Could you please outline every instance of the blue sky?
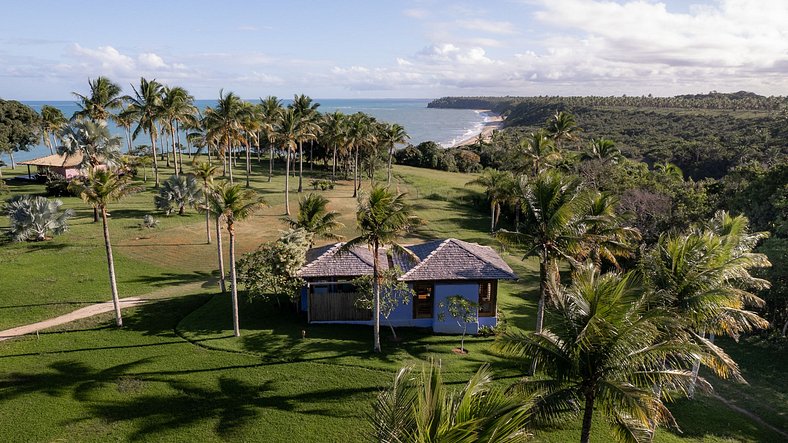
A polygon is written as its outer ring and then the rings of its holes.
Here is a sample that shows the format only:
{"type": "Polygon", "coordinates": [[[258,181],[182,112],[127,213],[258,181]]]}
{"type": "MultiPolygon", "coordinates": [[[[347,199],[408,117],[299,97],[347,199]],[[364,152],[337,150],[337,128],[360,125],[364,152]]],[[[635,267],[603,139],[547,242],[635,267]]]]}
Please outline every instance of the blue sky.
{"type": "Polygon", "coordinates": [[[143,76],[188,88],[197,98],[214,98],[222,87],[249,99],[270,94],[285,97],[302,92],[320,98],[436,97],[446,95],[601,95],[642,94],[669,95],[695,92],[748,90],[769,95],[788,95],[788,0],[692,0],[686,1],[604,0],[441,1],[437,0],[371,1],[194,1],[74,2],[29,0],[4,3],[0,42],[0,98],[38,100],[71,99],[70,91],[85,91],[87,79],[105,74],[125,87],[143,76]]]}

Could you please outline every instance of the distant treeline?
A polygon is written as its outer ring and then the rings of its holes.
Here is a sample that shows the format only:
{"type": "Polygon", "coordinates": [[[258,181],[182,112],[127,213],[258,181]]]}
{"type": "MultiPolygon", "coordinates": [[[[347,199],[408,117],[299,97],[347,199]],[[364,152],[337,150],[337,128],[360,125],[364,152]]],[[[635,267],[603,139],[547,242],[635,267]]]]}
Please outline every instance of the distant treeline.
{"type": "Polygon", "coordinates": [[[741,91],[733,93],[721,93],[713,91],[707,94],[692,94],[669,97],[639,96],[547,96],[517,97],[512,96],[498,97],[445,97],[434,100],[428,104],[428,108],[481,109],[489,109],[501,114],[507,114],[518,107],[527,107],[562,104],[570,108],[597,107],[701,109],[730,110],[776,111],[788,108],[788,96],[762,96],[751,92],[741,91]]]}
{"type": "MultiPolygon", "coordinates": [[[[544,125],[546,120],[561,110],[573,114],[585,140],[604,138],[612,139],[625,156],[651,164],[669,162],[677,165],[690,177],[695,179],[720,178],[735,166],[751,162],[773,164],[788,157],[788,97],[765,97],[746,92],[729,94],[715,93],[664,98],[646,97],[460,97],[439,99],[429,104],[434,107],[459,107],[463,105],[479,109],[491,109],[507,116],[505,132],[519,139],[544,125]]],[[[498,165],[485,163],[487,146],[477,146],[474,150],[481,158],[483,167],[498,165]]]]}

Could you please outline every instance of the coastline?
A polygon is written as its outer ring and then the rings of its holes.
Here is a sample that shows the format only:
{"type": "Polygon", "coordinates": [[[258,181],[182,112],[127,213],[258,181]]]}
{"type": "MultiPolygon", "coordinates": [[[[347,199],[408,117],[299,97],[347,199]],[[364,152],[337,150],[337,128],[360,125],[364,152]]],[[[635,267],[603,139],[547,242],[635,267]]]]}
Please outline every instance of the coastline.
{"type": "Polygon", "coordinates": [[[494,113],[490,110],[476,110],[479,114],[484,116],[484,120],[479,128],[459,141],[446,147],[451,148],[473,145],[479,138],[481,136],[484,141],[488,141],[491,139],[493,132],[502,128],[504,119],[501,115],[494,113]]]}

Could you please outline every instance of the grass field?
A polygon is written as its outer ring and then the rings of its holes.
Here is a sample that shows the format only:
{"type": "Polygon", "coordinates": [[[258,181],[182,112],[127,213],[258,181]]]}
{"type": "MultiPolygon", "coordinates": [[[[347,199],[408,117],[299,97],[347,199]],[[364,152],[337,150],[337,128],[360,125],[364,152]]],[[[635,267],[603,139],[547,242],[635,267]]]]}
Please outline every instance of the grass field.
{"type": "MultiPolygon", "coordinates": [[[[522,363],[504,360],[491,351],[492,338],[469,338],[469,355],[459,357],[450,350],[458,344],[458,336],[436,336],[423,331],[399,329],[402,340],[394,343],[385,328],[382,355],[371,354],[371,330],[366,327],[308,325],[286,307],[282,310],[258,302],[242,304],[242,338],[231,337],[229,299],[216,293],[214,277],[215,245],[206,245],[200,215],[162,217],[159,229],[142,230],[136,226],[144,214],[152,213],[152,191],[148,190],[115,205],[111,222],[121,296],[148,294],[160,300],[124,312],[125,328],[113,329],[110,313],[31,336],[0,343],[0,438],[4,441],[327,441],[365,441],[365,416],[377,391],[388,384],[399,365],[440,359],[449,382],[462,382],[484,362],[490,362],[500,383],[506,384],[522,373],[522,363]]],[[[100,227],[91,223],[89,209],[76,199],[63,200],[80,212],[69,233],[43,244],[0,244],[0,328],[24,324],[75,309],[85,303],[109,300],[100,227]]],[[[425,223],[405,241],[449,236],[490,244],[485,208],[474,205],[474,189],[464,186],[471,176],[397,166],[397,185],[408,193],[425,223]]],[[[788,361],[784,351],[723,341],[723,345],[738,359],[751,386],[714,382],[720,394],[779,428],[785,429],[788,404],[781,362],[788,361]]],[[[679,401],[670,405],[684,433],[660,429],[655,442],[753,442],[782,441],[782,437],[710,397],[679,401]]],[[[502,254],[522,278],[520,282],[501,284],[499,303],[511,327],[529,329],[533,323],[536,263],[508,254],[502,254]]],[[[266,177],[254,176],[253,184],[272,204],[239,227],[239,250],[250,251],[263,241],[277,237],[281,225],[283,177],[268,183],[266,177]]],[[[351,186],[345,183],[325,193],[331,200],[331,208],[342,213],[343,235],[353,235],[355,203],[351,186]]],[[[559,429],[536,430],[535,440],[549,442],[576,441],[579,437],[579,420],[559,429]]],[[[592,441],[605,443],[611,439],[602,422],[597,422],[592,441]]],[[[41,186],[13,183],[12,192],[41,192],[41,186]]],[[[297,194],[292,193],[292,206],[297,208],[297,194]]]]}

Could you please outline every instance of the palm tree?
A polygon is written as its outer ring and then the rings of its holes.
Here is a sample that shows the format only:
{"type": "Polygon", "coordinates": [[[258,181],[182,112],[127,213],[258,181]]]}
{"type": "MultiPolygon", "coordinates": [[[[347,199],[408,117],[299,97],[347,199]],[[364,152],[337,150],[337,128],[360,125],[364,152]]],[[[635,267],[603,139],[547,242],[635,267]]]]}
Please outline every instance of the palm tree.
{"type": "Polygon", "coordinates": [[[520,173],[533,177],[539,174],[547,169],[547,167],[561,159],[562,155],[556,146],[554,141],[543,131],[541,130],[531,134],[528,138],[521,140],[514,152],[517,157],[515,160],[515,170],[520,173]]]}
{"type": "Polygon", "coordinates": [[[325,114],[323,120],[323,129],[322,134],[325,145],[333,147],[332,176],[332,182],[336,182],[336,170],[339,146],[344,143],[347,130],[347,116],[339,111],[332,112],[334,113],[325,114]]]}
{"type": "Polygon", "coordinates": [[[498,231],[497,236],[500,240],[526,245],[527,251],[523,259],[533,255],[538,257],[540,264],[540,289],[535,332],[542,332],[545,304],[550,294],[549,287],[558,283],[559,277],[557,260],[563,258],[576,266],[577,262],[573,257],[582,251],[584,227],[581,221],[586,203],[579,180],[566,177],[555,171],[547,171],[530,180],[522,180],[520,184],[520,192],[525,218],[524,232],[498,231]]]}
{"type": "Polygon", "coordinates": [[[672,178],[679,180],[683,180],[684,176],[683,172],[677,165],[667,162],[662,163],[654,163],[654,170],[660,172],[666,176],[672,178]]]}
{"type": "Polygon", "coordinates": [[[209,199],[209,204],[212,212],[224,218],[229,236],[230,275],[232,292],[233,324],[234,334],[236,338],[240,336],[236,267],[235,258],[235,222],[240,221],[248,217],[258,208],[266,204],[264,199],[253,190],[229,183],[225,183],[214,187],[209,199]]]}
{"type": "MultiPolygon", "coordinates": [[[[299,115],[301,123],[304,127],[304,134],[311,134],[311,136],[302,138],[298,141],[299,161],[299,180],[298,193],[303,192],[302,182],[303,170],[303,154],[302,143],[306,141],[311,141],[315,139],[319,130],[319,126],[317,125],[318,115],[317,108],[321,105],[318,103],[313,103],[311,98],[303,94],[299,95],[295,95],[293,102],[289,107],[293,108],[295,112],[299,115]]],[[[310,152],[310,170],[312,167],[312,157],[310,152]]]]}
{"type": "Polygon", "coordinates": [[[373,407],[373,413],[368,416],[372,426],[372,440],[382,442],[455,442],[459,443],[482,442],[490,443],[523,441],[528,435],[527,428],[534,417],[532,411],[534,403],[529,399],[507,394],[493,383],[492,373],[488,365],[483,365],[465,385],[451,392],[443,381],[439,365],[432,361],[423,369],[420,375],[413,374],[413,368],[408,366],[401,368],[395,376],[392,387],[379,394],[373,407]]]}
{"type": "Polygon", "coordinates": [[[553,302],[549,308],[552,320],[549,328],[537,333],[508,333],[497,345],[505,354],[525,358],[532,358],[542,376],[535,378],[525,378],[514,385],[511,391],[539,396],[537,414],[546,418],[554,418],[564,412],[576,413],[580,404],[584,405],[580,442],[589,442],[595,406],[609,423],[615,438],[623,442],[645,441],[653,432],[653,424],[676,425],[671,414],[653,388],[655,383],[667,383],[676,391],[687,394],[692,378],[689,371],[663,369],[663,361],[689,362],[698,351],[698,347],[686,341],[680,333],[667,338],[661,331],[674,329],[677,318],[668,311],[653,308],[653,294],[639,290],[634,275],[612,273],[601,275],[594,265],[588,264],[577,271],[569,288],[554,287],[553,302]]]}
{"type": "Polygon", "coordinates": [[[615,146],[615,142],[612,140],[604,138],[600,138],[591,140],[586,151],[582,155],[582,159],[587,160],[597,160],[604,164],[607,163],[617,164],[623,157],[621,151],[615,146]]]}
{"type": "Polygon", "coordinates": [[[258,134],[264,127],[262,120],[262,114],[260,108],[253,104],[248,102],[243,102],[243,107],[240,114],[242,130],[244,131],[243,139],[245,147],[246,157],[246,187],[250,188],[251,160],[251,144],[250,139],[255,140],[255,145],[259,148],[259,143],[258,134]]]}
{"type": "Polygon", "coordinates": [[[368,196],[359,199],[357,215],[357,225],[361,235],[350,240],[342,246],[342,251],[348,251],[357,246],[364,245],[370,248],[373,256],[373,280],[374,352],[381,352],[379,331],[380,327],[379,262],[379,252],[381,247],[390,247],[393,251],[408,257],[413,257],[413,253],[397,243],[398,238],[417,223],[418,219],[412,215],[410,206],[405,202],[405,193],[393,193],[384,187],[374,186],[368,196]]]}
{"type": "MultiPolygon", "coordinates": [[[[209,194],[213,181],[213,177],[219,172],[217,167],[206,162],[202,162],[193,167],[192,174],[202,181],[202,185],[203,195],[205,199],[204,206],[207,209],[209,205],[209,194]]],[[[211,244],[210,221],[210,211],[205,210],[206,220],[206,230],[207,244],[211,244]]]]}
{"type": "Polygon", "coordinates": [[[155,181],[155,188],[159,188],[158,159],[157,161],[158,151],[156,141],[158,133],[157,122],[161,118],[162,96],[163,86],[154,79],[149,81],[141,77],[139,88],[132,86],[134,93],[134,97],[127,97],[129,105],[126,111],[133,120],[137,122],[137,126],[133,133],[133,138],[137,137],[141,131],[148,133],[151,141],[151,156],[153,160],[155,181]]]}
{"type": "Polygon", "coordinates": [[[491,214],[491,227],[490,232],[494,232],[501,212],[501,204],[512,199],[511,191],[514,178],[510,172],[506,171],[500,171],[488,168],[477,178],[467,183],[483,186],[490,202],[491,214]]]}
{"type": "Polygon", "coordinates": [[[43,241],[47,239],[47,234],[51,232],[56,235],[62,234],[68,230],[67,220],[75,215],[72,209],[59,210],[63,204],[61,200],[50,200],[43,196],[25,195],[17,195],[7,201],[3,211],[10,219],[9,233],[14,241],[43,241]]]}
{"type": "Polygon", "coordinates": [[[601,269],[603,260],[616,268],[621,269],[617,258],[628,258],[633,256],[637,243],[641,238],[640,232],[635,228],[624,226],[626,219],[617,213],[618,198],[611,194],[597,191],[589,196],[586,212],[582,217],[582,222],[585,226],[583,240],[585,244],[578,258],[583,259],[588,258],[601,269]]]}
{"type": "Polygon", "coordinates": [[[202,196],[202,191],[199,183],[194,175],[173,175],[163,182],[162,187],[158,190],[158,195],[154,196],[154,202],[157,209],[163,211],[169,216],[174,208],[177,207],[179,215],[184,215],[186,206],[195,207],[202,196]]]}
{"type": "Polygon", "coordinates": [[[361,185],[361,181],[359,157],[362,150],[372,145],[377,141],[373,129],[374,120],[365,114],[359,112],[352,115],[350,118],[347,136],[345,140],[351,152],[355,152],[354,159],[354,187],[353,198],[357,197],[361,185]]]}
{"type": "Polygon", "coordinates": [[[286,154],[285,192],[285,203],[286,215],[290,216],[289,193],[289,186],[290,164],[291,153],[295,151],[298,147],[298,141],[302,139],[304,127],[301,123],[301,118],[292,108],[288,108],[282,111],[282,117],[276,129],[276,134],[275,138],[284,149],[286,154]]]}
{"type": "Polygon", "coordinates": [[[229,174],[230,183],[234,183],[233,174],[233,161],[234,157],[233,153],[235,144],[239,144],[244,142],[243,127],[244,114],[246,109],[243,101],[233,92],[224,93],[221,89],[216,108],[206,108],[205,115],[205,123],[208,138],[217,140],[221,147],[220,152],[221,156],[228,160],[229,174]]]}
{"type": "Polygon", "coordinates": [[[119,127],[123,128],[126,134],[127,154],[131,155],[132,149],[132,127],[136,122],[133,113],[128,112],[128,108],[124,108],[123,110],[116,115],[114,114],[110,117],[115,124],[119,127]]]}
{"type": "Polygon", "coordinates": [[[562,149],[562,141],[571,141],[576,139],[575,132],[579,129],[577,126],[573,115],[567,112],[559,111],[552,118],[548,119],[546,127],[547,134],[555,141],[556,147],[559,151],[562,149]]]}
{"type": "MultiPolygon", "coordinates": [[[[176,152],[176,138],[177,140],[177,145],[180,146],[180,139],[179,122],[189,118],[196,113],[196,109],[193,104],[194,98],[182,87],[170,87],[164,86],[161,104],[161,118],[168,128],[168,131],[172,138],[171,143],[173,159],[175,166],[175,175],[183,173],[182,157],[180,164],[180,173],[178,165],[179,161],[176,152]]],[[[169,167],[169,154],[167,162],[169,167]]]]}
{"type": "Polygon", "coordinates": [[[289,224],[291,228],[296,229],[301,228],[312,234],[312,238],[317,237],[328,239],[337,240],[341,239],[341,236],[331,232],[344,226],[343,224],[337,221],[339,213],[335,211],[328,211],[327,207],[329,200],[320,194],[310,193],[299,200],[299,209],[298,216],[294,218],[287,216],[282,219],[289,224]]]}
{"type": "Polygon", "coordinates": [[[269,96],[264,99],[261,98],[261,109],[260,116],[263,126],[263,130],[266,134],[270,147],[269,171],[268,182],[271,182],[273,174],[274,148],[275,146],[274,142],[276,138],[276,129],[279,125],[282,118],[283,111],[282,102],[275,96],[269,96]]]}
{"type": "Polygon", "coordinates": [[[105,123],[101,122],[97,123],[90,120],[76,120],[64,128],[60,134],[61,144],[58,148],[58,153],[67,157],[82,155],[81,166],[86,168],[102,165],[112,168],[119,164],[121,160],[120,146],[121,142],[120,137],[111,135],[105,123]]]}
{"type": "Polygon", "coordinates": [[[391,177],[392,159],[394,155],[394,151],[397,144],[405,144],[410,137],[406,132],[404,127],[395,123],[390,125],[387,125],[382,135],[383,135],[381,142],[387,148],[388,152],[387,180],[387,184],[391,184],[391,177]]]}
{"type": "Polygon", "coordinates": [[[117,326],[122,328],[122,319],[116,279],[115,270],[108,223],[107,208],[110,203],[115,202],[136,191],[131,185],[126,176],[121,176],[112,170],[106,169],[91,168],[85,178],[74,180],[71,185],[79,194],[83,201],[97,208],[100,212],[103,224],[103,230],[112,298],[115,312],[117,326]]]}
{"type": "Polygon", "coordinates": [[[89,79],[89,83],[90,91],[89,95],[83,95],[76,92],[71,93],[78,98],[77,104],[80,109],[73,114],[72,119],[83,118],[87,118],[97,122],[107,122],[111,114],[111,110],[118,109],[122,106],[124,99],[121,95],[122,90],[119,86],[106,77],[101,76],[93,80],[89,79]]]}
{"type": "Polygon", "coordinates": [[[755,329],[768,327],[768,322],[747,308],[751,306],[760,307],[764,302],[750,290],[769,288],[769,282],[751,275],[750,270],[771,266],[766,255],[752,252],[759,241],[767,236],[765,232],[749,233],[747,220],[745,216],[731,217],[727,212],[719,211],[706,227],[700,227],[683,234],[663,234],[645,259],[645,267],[649,285],[661,298],[667,309],[683,321],[682,326],[691,339],[717,359],[706,358],[694,362],[693,372],[696,376],[700,362],[710,367],[720,376],[741,379],[737,366],[722,350],[704,337],[706,333],[721,334],[737,337],[742,333],[755,329]]]}
{"type": "Polygon", "coordinates": [[[44,143],[49,149],[51,154],[54,154],[54,148],[57,144],[54,138],[61,132],[68,122],[61,110],[53,106],[47,105],[43,105],[41,111],[41,136],[44,143]]]}

